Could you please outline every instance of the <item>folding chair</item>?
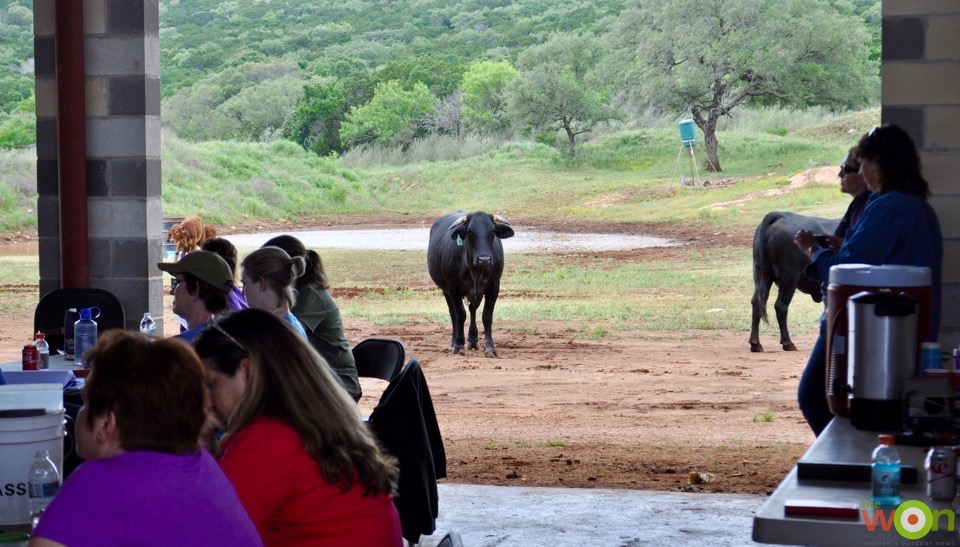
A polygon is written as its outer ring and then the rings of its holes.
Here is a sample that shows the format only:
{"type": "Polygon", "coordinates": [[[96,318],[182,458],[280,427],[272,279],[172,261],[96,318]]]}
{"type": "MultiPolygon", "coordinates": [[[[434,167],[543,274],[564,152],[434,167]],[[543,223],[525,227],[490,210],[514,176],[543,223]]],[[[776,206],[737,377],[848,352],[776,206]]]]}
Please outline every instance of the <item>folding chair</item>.
{"type": "Polygon", "coordinates": [[[113,328],[125,328],[125,314],[119,299],[111,293],[101,289],[89,288],[85,289],[59,289],[51,291],[41,298],[35,310],[33,332],[42,331],[50,347],[51,354],[56,354],[57,350],[62,350],[64,346],[64,317],[67,309],[74,308],[78,310],[95,306],[101,309],[101,314],[96,320],[98,324],[98,334],[113,328]]]}
{"type": "Polygon", "coordinates": [[[358,377],[377,378],[390,382],[396,377],[403,366],[405,358],[405,351],[401,342],[393,339],[375,338],[370,338],[361,341],[351,349],[355,360],[358,377]]]}

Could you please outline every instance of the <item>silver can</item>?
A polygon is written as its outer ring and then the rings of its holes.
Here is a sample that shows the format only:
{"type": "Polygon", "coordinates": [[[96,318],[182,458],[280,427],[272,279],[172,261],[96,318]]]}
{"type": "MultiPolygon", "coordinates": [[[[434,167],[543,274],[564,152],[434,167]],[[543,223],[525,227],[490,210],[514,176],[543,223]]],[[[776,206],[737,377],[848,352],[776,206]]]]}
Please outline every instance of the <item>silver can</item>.
{"type": "Polygon", "coordinates": [[[955,499],[957,459],[953,447],[933,447],[927,454],[925,465],[927,472],[927,496],[932,499],[955,499]]]}

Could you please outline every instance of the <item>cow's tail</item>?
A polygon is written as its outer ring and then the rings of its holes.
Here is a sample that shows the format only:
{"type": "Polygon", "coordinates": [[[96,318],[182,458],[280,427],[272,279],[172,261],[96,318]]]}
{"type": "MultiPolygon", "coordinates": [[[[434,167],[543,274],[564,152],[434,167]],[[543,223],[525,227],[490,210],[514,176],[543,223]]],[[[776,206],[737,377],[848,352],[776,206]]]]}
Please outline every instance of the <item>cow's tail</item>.
{"type": "Polygon", "coordinates": [[[766,304],[769,296],[770,289],[772,285],[773,271],[766,257],[765,249],[766,233],[768,227],[781,219],[783,215],[778,212],[771,212],[766,215],[756,230],[753,245],[753,274],[755,286],[755,295],[760,311],[760,317],[765,323],[769,324],[766,308],[766,304]]]}

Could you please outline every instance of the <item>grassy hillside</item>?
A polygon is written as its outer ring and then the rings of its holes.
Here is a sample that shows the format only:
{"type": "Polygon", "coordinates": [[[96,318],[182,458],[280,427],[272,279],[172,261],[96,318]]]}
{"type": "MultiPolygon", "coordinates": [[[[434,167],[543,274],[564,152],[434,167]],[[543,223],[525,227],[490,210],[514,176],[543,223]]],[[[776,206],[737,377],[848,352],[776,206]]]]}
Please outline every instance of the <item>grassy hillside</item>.
{"type": "MultiPolygon", "coordinates": [[[[191,143],[166,134],[163,140],[163,194],[165,215],[178,216],[195,213],[220,225],[249,219],[292,220],[305,217],[407,212],[418,217],[431,217],[457,208],[495,210],[502,214],[622,222],[706,222],[717,226],[753,224],[769,210],[786,210],[837,217],[847,202],[833,183],[813,184],[793,192],[769,195],[769,191],[785,186],[793,175],[814,167],[837,165],[858,134],[880,121],[877,109],[840,118],[782,137],[768,133],[720,132],[720,153],[726,169],[722,174],[708,174],[700,167],[700,177],[709,184],[703,189],[679,185],[678,178],[694,176],[685,150],[678,160],[679,140],[674,128],[624,132],[587,142],[575,160],[567,160],[558,148],[532,142],[462,141],[437,138],[403,152],[393,149],[369,149],[339,158],[321,158],[286,140],[267,143],[210,142],[191,143]],[[742,203],[714,207],[718,204],[745,199],[742,203]]],[[[36,226],[35,159],[33,149],[0,152],[0,231],[34,230],[36,226]]],[[[699,147],[694,154],[702,165],[704,155],[699,147]]]]}

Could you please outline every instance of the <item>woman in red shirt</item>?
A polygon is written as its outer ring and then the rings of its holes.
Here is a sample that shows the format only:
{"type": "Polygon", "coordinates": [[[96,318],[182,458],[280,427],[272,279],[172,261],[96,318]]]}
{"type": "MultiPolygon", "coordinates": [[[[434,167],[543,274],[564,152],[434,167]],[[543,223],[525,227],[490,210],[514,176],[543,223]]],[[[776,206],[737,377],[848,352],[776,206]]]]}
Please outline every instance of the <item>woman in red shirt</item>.
{"type": "Polygon", "coordinates": [[[201,443],[219,456],[220,466],[233,485],[266,545],[357,545],[402,546],[401,529],[392,494],[397,474],[396,461],[382,452],[360,417],[358,408],[320,356],[276,316],[263,310],[247,309],[210,323],[193,344],[206,368],[211,407],[201,443]],[[217,442],[216,431],[224,432],[217,442]]]}

